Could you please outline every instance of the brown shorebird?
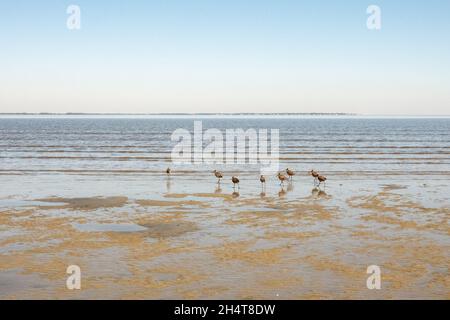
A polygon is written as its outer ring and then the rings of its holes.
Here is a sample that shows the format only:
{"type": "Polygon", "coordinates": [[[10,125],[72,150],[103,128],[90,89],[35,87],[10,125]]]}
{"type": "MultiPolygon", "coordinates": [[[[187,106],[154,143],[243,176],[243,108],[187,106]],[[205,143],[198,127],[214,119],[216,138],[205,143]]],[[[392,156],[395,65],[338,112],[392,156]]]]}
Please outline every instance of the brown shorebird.
{"type": "Polygon", "coordinates": [[[223,177],[222,173],[216,170],[213,171],[213,172],[216,178],[218,178],[218,183],[220,183],[220,179],[224,178],[223,177]]]}
{"type": "Polygon", "coordinates": [[[261,184],[265,185],[266,181],[265,177],[263,176],[265,175],[261,175],[260,178],[260,180],[261,184]]]}
{"type": "Polygon", "coordinates": [[[292,178],[295,174],[295,172],[291,170],[288,168],[287,167],[286,172],[287,174],[292,181],[292,178]]]}
{"type": "Polygon", "coordinates": [[[323,182],[325,187],[325,181],[328,179],[324,176],[320,175],[319,174],[317,178],[319,182],[319,187],[322,182],[323,182]]]}
{"type": "Polygon", "coordinates": [[[286,181],[288,178],[284,175],[280,173],[279,172],[277,176],[280,181],[280,185],[283,185],[284,181],[286,181]]]}
{"type": "Polygon", "coordinates": [[[166,174],[169,175],[170,175],[171,171],[171,169],[169,168],[166,169],[166,174]]]}
{"type": "Polygon", "coordinates": [[[239,179],[237,177],[233,176],[231,180],[232,180],[233,186],[234,189],[237,183],[238,187],[239,189],[239,179]]]}
{"type": "Polygon", "coordinates": [[[312,170],[310,172],[311,175],[314,179],[314,184],[315,184],[319,175],[316,171],[312,170]]]}

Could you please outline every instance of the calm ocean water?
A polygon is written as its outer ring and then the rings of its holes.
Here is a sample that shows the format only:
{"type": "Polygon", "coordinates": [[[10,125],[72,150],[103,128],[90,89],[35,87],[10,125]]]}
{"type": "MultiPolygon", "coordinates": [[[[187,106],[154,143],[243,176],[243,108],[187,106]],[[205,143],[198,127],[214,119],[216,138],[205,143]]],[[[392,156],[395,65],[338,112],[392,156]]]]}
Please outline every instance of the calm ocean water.
{"type": "MultiPolygon", "coordinates": [[[[0,118],[0,174],[18,173],[23,174],[56,173],[98,174],[113,173],[162,174],[171,161],[170,154],[176,142],[171,142],[171,133],[180,127],[193,132],[194,120],[202,120],[203,130],[211,128],[222,130],[238,128],[280,129],[280,168],[290,167],[300,170],[318,169],[326,173],[383,175],[387,174],[410,175],[450,175],[450,118],[408,118],[404,119],[333,117],[321,118],[218,118],[59,118],[50,118],[0,118]]],[[[210,174],[205,165],[183,165],[175,169],[210,174]]],[[[257,170],[251,166],[227,166],[224,170],[257,170]]]]}

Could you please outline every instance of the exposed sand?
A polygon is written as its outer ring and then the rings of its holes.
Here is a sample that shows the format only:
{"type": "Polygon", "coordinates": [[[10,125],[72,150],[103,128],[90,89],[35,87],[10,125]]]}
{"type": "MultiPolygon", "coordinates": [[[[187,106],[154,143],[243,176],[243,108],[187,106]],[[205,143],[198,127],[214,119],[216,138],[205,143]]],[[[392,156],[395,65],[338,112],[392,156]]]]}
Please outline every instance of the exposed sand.
{"type": "Polygon", "coordinates": [[[209,205],[200,201],[189,200],[173,201],[169,201],[149,200],[137,200],[136,203],[142,206],[153,206],[157,207],[172,206],[197,206],[206,207],[209,205]]]}
{"type": "MultiPolygon", "coordinates": [[[[242,189],[238,198],[231,193],[166,193],[163,197],[171,200],[132,198],[124,196],[81,198],[56,197],[35,199],[50,204],[24,208],[7,208],[0,211],[0,299],[35,298],[87,299],[110,298],[130,299],[135,298],[161,299],[174,298],[311,299],[450,298],[449,262],[450,231],[449,224],[450,210],[443,202],[435,201],[432,206],[423,203],[403,186],[383,184],[376,189],[341,197],[338,185],[324,191],[312,190],[310,195],[293,197],[294,189],[281,194],[270,192],[263,196],[247,196],[242,189]],[[65,286],[67,265],[78,264],[82,271],[82,291],[69,291],[65,286]],[[367,265],[378,264],[382,270],[382,291],[366,289],[367,265]],[[82,226],[89,224],[111,224],[124,225],[124,231],[85,231],[82,226]],[[146,228],[140,231],[127,231],[126,226],[130,224],[146,228]]],[[[433,195],[434,189],[426,189],[433,195]]]]}

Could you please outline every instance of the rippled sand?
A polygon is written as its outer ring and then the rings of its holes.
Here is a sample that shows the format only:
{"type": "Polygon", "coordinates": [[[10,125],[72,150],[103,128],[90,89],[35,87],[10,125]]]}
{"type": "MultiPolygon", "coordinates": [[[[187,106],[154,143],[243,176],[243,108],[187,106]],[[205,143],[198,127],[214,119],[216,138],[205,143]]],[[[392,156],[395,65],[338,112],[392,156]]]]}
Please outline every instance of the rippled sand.
{"type": "Polygon", "coordinates": [[[415,177],[400,177],[393,183],[389,175],[367,179],[345,176],[332,176],[325,190],[314,189],[310,178],[305,175],[296,176],[292,185],[281,190],[274,179],[269,179],[267,190],[261,190],[257,181],[250,176],[243,176],[238,194],[226,180],[219,188],[211,177],[197,178],[190,176],[111,177],[94,180],[76,177],[14,177],[14,182],[22,181],[20,193],[18,187],[2,194],[0,201],[0,299],[46,298],[73,299],[84,298],[156,299],[183,298],[217,299],[224,298],[255,299],[317,299],[450,298],[449,262],[450,230],[449,226],[450,208],[447,179],[415,177]],[[75,291],[66,290],[66,267],[73,264],[80,265],[82,272],[82,289],[75,291]],[[382,290],[366,289],[367,267],[374,264],[380,266],[382,273],[382,290]],[[35,190],[41,180],[39,198],[27,190],[35,190]]]}

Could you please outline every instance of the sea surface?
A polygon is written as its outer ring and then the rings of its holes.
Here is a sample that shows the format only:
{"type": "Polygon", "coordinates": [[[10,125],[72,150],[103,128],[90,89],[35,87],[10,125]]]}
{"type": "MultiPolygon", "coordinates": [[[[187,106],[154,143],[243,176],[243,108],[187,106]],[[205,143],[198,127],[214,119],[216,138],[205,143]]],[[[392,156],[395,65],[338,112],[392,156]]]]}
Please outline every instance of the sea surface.
{"type": "Polygon", "coordinates": [[[80,173],[84,174],[121,173],[162,174],[169,165],[175,170],[195,172],[199,174],[211,173],[211,168],[238,172],[257,171],[259,167],[252,165],[225,165],[221,168],[216,165],[195,164],[174,166],[171,162],[171,151],[178,142],[170,139],[176,129],[186,129],[193,135],[194,121],[201,121],[203,130],[217,128],[225,135],[227,129],[269,129],[279,129],[280,169],[288,167],[303,171],[314,169],[332,174],[377,175],[437,175],[448,176],[450,172],[450,118],[360,118],[356,117],[278,118],[179,118],[53,118],[0,118],[0,174],[80,173]]]}

